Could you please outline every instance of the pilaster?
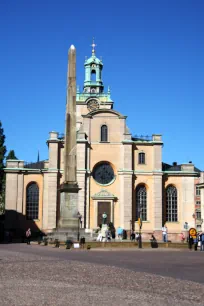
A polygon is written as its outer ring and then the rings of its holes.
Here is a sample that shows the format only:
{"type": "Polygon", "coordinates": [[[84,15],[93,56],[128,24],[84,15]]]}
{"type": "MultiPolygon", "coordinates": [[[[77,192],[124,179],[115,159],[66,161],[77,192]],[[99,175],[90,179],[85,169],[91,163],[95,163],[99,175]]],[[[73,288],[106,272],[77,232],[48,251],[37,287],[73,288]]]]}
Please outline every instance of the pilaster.
{"type": "Polygon", "coordinates": [[[22,214],[23,212],[23,198],[24,182],[24,174],[20,173],[18,174],[17,191],[17,212],[22,214]]]}
{"type": "MultiPolygon", "coordinates": [[[[204,183],[201,183],[199,186],[200,190],[201,206],[201,219],[204,220],[204,183]]],[[[204,233],[204,222],[203,220],[201,227],[202,225],[202,230],[204,233]]]]}
{"type": "Polygon", "coordinates": [[[154,174],[152,178],[152,218],[154,230],[161,230],[162,226],[162,174],[154,174]]]}
{"type": "Polygon", "coordinates": [[[153,171],[162,171],[162,144],[163,146],[161,135],[152,134],[153,140],[153,142],[157,143],[153,146],[153,171]]]}
{"type": "Polygon", "coordinates": [[[188,222],[189,229],[191,227],[195,227],[195,220],[193,216],[195,209],[195,200],[194,196],[195,192],[194,189],[195,187],[194,182],[195,178],[193,177],[187,176],[183,176],[181,179],[181,190],[179,195],[178,196],[178,210],[180,206],[181,207],[182,211],[178,211],[178,215],[181,228],[181,230],[183,230],[183,226],[185,222],[188,222]]]}
{"type": "Polygon", "coordinates": [[[42,229],[45,230],[48,228],[48,181],[49,175],[46,171],[46,173],[44,173],[43,180],[43,187],[44,185],[43,192],[43,207],[42,216],[43,220],[42,225],[42,229]]]}
{"type": "Polygon", "coordinates": [[[57,201],[57,192],[58,186],[57,181],[58,175],[58,171],[49,171],[48,176],[48,208],[47,229],[50,230],[56,228],[56,223],[57,201]]]}
{"type": "Polygon", "coordinates": [[[121,149],[122,153],[121,158],[121,164],[122,168],[119,172],[120,184],[120,196],[119,200],[120,206],[120,222],[121,226],[125,229],[129,229],[130,220],[132,220],[132,181],[133,177],[132,164],[132,143],[124,143],[122,148],[121,149]]]}
{"type": "Polygon", "coordinates": [[[20,170],[24,167],[24,162],[20,160],[7,160],[6,169],[5,168],[6,176],[6,184],[5,199],[6,221],[5,227],[8,228],[18,228],[19,224],[18,223],[19,215],[17,214],[23,214],[23,175],[20,170]]]}
{"type": "Polygon", "coordinates": [[[57,205],[57,201],[58,179],[58,166],[59,160],[58,162],[59,156],[58,157],[59,149],[59,144],[58,133],[56,132],[50,132],[50,137],[48,141],[49,149],[49,167],[47,175],[44,180],[45,186],[46,186],[44,191],[45,201],[43,212],[43,227],[47,224],[46,229],[49,230],[56,228],[56,224],[57,220],[56,221],[57,205]]]}

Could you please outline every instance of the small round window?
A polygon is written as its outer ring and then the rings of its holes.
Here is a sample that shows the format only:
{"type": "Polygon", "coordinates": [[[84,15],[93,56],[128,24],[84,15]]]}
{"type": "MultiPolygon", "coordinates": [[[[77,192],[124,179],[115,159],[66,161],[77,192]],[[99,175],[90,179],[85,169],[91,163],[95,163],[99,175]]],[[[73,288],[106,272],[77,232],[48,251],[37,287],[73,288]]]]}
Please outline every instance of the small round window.
{"type": "Polygon", "coordinates": [[[100,184],[104,185],[109,184],[112,180],[113,182],[114,176],[115,178],[113,168],[111,166],[108,162],[104,162],[95,166],[93,172],[93,178],[100,184]]]}

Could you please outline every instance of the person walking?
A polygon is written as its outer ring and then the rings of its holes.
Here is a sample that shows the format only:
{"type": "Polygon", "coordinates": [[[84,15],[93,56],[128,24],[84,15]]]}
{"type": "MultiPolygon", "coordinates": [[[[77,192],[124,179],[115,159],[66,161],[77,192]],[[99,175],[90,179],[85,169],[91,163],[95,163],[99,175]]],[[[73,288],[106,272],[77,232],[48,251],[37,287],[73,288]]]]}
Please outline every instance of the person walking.
{"type": "Polygon", "coordinates": [[[204,251],[204,233],[201,233],[200,236],[200,250],[203,251],[204,251]]]}
{"type": "Polygon", "coordinates": [[[31,231],[29,227],[28,230],[26,232],[27,245],[30,245],[30,243],[31,231]]]}

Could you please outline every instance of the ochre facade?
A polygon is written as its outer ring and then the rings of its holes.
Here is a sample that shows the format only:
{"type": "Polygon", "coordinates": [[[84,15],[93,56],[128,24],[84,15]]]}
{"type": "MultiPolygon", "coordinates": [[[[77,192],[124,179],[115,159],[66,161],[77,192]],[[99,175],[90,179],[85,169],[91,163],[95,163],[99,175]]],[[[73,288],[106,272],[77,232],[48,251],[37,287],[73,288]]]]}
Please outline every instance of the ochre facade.
{"type": "MultiPolygon", "coordinates": [[[[97,229],[101,222],[100,215],[106,207],[109,220],[114,224],[115,228],[121,227],[129,232],[132,228],[138,232],[138,216],[143,220],[142,231],[144,238],[149,238],[153,232],[161,239],[161,229],[164,223],[168,226],[169,240],[178,240],[180,233],[185,231],[184,224],[188,223],[188,228],[195,226],[195,219],[193,215],[195,211],[195,186],[200,180],[200,171],[191,163],[179,165],[175,164],[169,165],[162,162],[162,154],[163,142],[160,134],[149,137],[139,137],[131,135],[126,124],[126,117],[115,110],[110,95],[110,90],[105,94],[102,79],[103,62],[95,56],[95,49],[91,57],[85,61],[85,79],[82,93],[77,89],[76,98],[77,110],[76,114],[77,118],[76,128],[77,138],[77,179],[80,190],[78,196],[78,210],[82,217],[82,225],[87,232],[97,229]]],[[[56,132],[51,132],[47,142],[49,150],[49,157],[42,167],[39,163],[28,165],[19,160],[8,160],[6,170],[6,197],[7,225],[10,228],[20,229],[29,226],[46,232],[50,232],[57,228],[60,214],[60,185],[63,181],[64,155],[64,138],[56,132]],[[32,204],[32,196],[38,194],[38,217],[33,219],[35,212],[32,208],[28,219],[26,206],[28,202],[32,204]],[[32,183],[36,184],[31,191],[27,195],[28,187],[32,183]]]]}

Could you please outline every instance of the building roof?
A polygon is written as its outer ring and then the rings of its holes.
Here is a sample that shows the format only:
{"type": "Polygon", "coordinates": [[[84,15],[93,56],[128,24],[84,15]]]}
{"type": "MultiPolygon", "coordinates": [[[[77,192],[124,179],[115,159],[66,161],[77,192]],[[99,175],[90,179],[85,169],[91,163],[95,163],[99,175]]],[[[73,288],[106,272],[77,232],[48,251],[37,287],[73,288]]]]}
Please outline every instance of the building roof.
{"type": "Polygon", "coordinates": [[[44,169],[44,161],[40,161],[38,162],[25,162],[24,167],[24,168],[35,169],[44,169]]]}
{"type": "MultiPolygon", "coordinates": [[[[173,165],[170,165],[166,163],[162,163],[162,170],[165,171],[181,171],[181,164],[179,165],[175,162],[174,161],[173,165]]],[[[201,172],[201,170],[194,166],[194,171],[197,172],[201,172]]]]}

